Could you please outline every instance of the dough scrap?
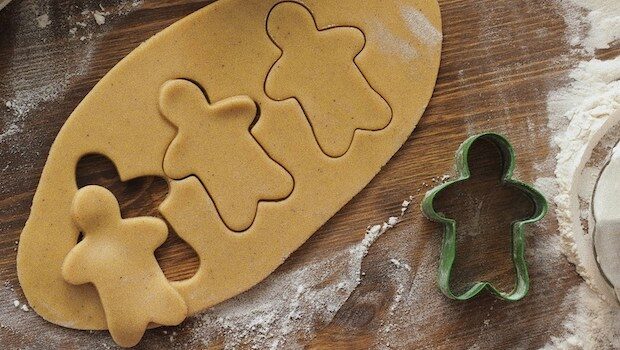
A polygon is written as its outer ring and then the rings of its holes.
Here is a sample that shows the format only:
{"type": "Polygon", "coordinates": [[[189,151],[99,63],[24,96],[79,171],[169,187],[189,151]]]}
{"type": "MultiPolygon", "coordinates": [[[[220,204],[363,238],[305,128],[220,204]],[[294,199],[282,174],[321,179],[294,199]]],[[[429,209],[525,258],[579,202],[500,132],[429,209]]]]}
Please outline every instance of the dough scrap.
{"type": "Polygon", "coordinates": [[[249,130],[251,124],[257,114],[257,108],[255,102],[247,96],[235,96],[210,105],[198,86],[186,80],[177,79],[167,82],[162,86],[159,103],[162,114],[179,129],[165,155],[163,168],[166,175],[173,179],[181,179],[195,174],[204,185],[212,198],[222,219],[232,231],[243,231],[250,227],[257,213],[258,202],[266,200],[282,200],[293,191],[293,179],[283,168],[269,157],[252,136],[249,130]]]}
{"type": "MultiPolygon", "coordinates": [[[[30,215],[19,241],[17,267],[20,284],[31,307],[46,320],[67,327],[82,329],[108,329],[105,308],[97,290],[92,283],[73,285],[64,280],[61,267],[67,256],[76,246],[80,232],[72,217],[72,202],[78,191],[75,169],[83,155],[96,153],[112,160],[123,182],[146,175],[166,178],[171,191],[159,210],[173,228],[199,255],[199,270],[189,279],[169,283],[182,296],[189,314],[194,314],[239,294],[263,280],[367,184],[406,141],[424,112],[432,94],[439,66],[441,45],[429,43],[411,28],[403,14],[418,10],[425,26],[441,31],[440,11],[436,0],[392,0],[360,2],[356,0],[305,0],[302,6],[308,9],[317,27],[328,31],[350,28],[346,33],[362,32],[366,44],[358,55],[341,61],[363,73],[365,87],[371,87],[391,107],[392,117],[386,127],[375,131],[365,130],[363,125],[356,125],[353,139],[341,157],[331,157],[322,150],[301,104],[295,98],[277,101],[266,95],[267,75],[283,53],[267,33],[267,18],[279,0],[220,0],[175,23],[138,47],[103,77],[69,117],[53,143],[34,198],[30,215]],[[270,158],[293,178],[293,192],[281,200],[260,200],[254,219],[248,229],[237,233],[227,226],[217,209],[217,196],[210,197],[211,188],[193,175],[183,179],[172,179],[164,169],[164,159],[179,131],[160,110],[160,90],[167,82],[185,79],[206,91],[213,105],[236,96],[248,96],[256,105],[260,115],[248,132],[270,158]],[[394,41],[410,43],[406,52],[392,45],[394,41]],[[386,40],[387,32],[393,40],[386,40]]],[[[377,98],[356,100],[354,108],[377,109],[377,98]]],[[[353,45],[357,34],[348,34],[347,43],[353,45]]],[[[327,50],[338,54],[338,46],[327,50]]]]}
{"type": "Polygon", "coordinates": [[[122,219],[119,206],[113,194],[103,187],[91,185],[84,187],[78,191],[73,202],[72,218],[84,236],[83,240],[70,250],[62,265],[62,275],[67,282],[76,285],[91,283],[96,287],[105,313],[108,328],[115,342],[123,347],[130,347],[137,344],[150,323],[165,325],[179,325],[187,316],[187,307],[182,297],[170,284],[159,267],[154,255],[155,249],[165,242],[168,232],[167,226],[162,220],[152,217],[145,217],[122,219]]]}
{"type": "Polygon", "coordinates": [[[310,11],[302,5],[294,2],[284,2],[275,6],[268,15],[267,28],[270,38],[282,51],[281,57],[275,62],[266,79],[265,87],[267,95],[277,100],[295,98],[301,105],[311,125],[318,143],[323,151],[331,157],[339,157],[345,154],[351,145],[356,130],[380,130],[388,125],[392,117],[392,111],[386,100],[371,86],[354,60],[364,47],[366,42],[363,32],[357,28],[344,26],[319,29],[310,11]]]}

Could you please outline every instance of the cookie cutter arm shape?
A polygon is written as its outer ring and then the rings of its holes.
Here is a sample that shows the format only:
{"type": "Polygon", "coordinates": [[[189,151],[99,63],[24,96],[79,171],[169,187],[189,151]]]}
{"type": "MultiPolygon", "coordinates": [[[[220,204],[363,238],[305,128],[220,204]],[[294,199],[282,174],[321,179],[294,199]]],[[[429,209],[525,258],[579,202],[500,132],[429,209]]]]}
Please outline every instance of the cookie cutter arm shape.
{"type": "Polygon", "coordinates": [[[486,289],[498,298],[509,301],[517,301],[523,298],[528,292],[530,284],[526,261],[524,256],[525,246],[525,237],[524,226],[541,220],[546,214],[548,210],[548,203],[542,194],[530,185],[512,179],[515,166],[515,153],[513,148],[504,136],[494,133],[483,133],[468,138],[459,148],[456,154],[456,164],[457,178],[436,187],[427,192],[421,204],[421,208],[425,216],[430,220],[444,225],[444,235],[442,243],[438,273],[438,284],[442,293],[449,298],[457,300],[467,300],[473,298],[486,289]],[[456,255],[456,221],[436,212],[433,203],[436,196],[444,189],[454,184],[468,180],[471,176],[468,161],[469,152],[472,145],[479,140],[488,140],[497,146],[501,153],[503,170],[501,182],[521,190],[531,199],[535,206],[535,212],[527,219],[516,221],[511,224],[511,237],[512,245],[511,250],[512,260],[515,268],[516,282],[514,289],[509,292],[500,291],[492,283],[485,281],[475,282],[468,290],[461,294],[453,294],[450,285],[450,279],[453,265],[456,255]]]}

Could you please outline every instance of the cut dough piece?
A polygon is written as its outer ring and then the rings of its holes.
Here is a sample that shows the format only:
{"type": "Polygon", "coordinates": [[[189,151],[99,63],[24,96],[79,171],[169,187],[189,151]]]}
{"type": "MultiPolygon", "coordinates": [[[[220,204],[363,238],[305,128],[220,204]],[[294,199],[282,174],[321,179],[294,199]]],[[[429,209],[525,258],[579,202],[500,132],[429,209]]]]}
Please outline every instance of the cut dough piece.
{"type": "MultiPolygon", "coordinates": [[[[79,231],[71,216],[72,202],[78,190],[75,175],[76,164],[84,155],[96,153],[107,156],[115,165],[123,182],[143,175],[165,177],[170,183],[170,193],[161,210],[174,229],[200,256],[200,268],[191,279],[170,283],[182,296],[191,315],[245,291],[264,279],[367,184],[409,137],[430,100],[438,71],[441,48],[437,43],[430,44],[409,28],[407,13],[418,10],[420,25],[441,35],[440,13],[436,0],[390,0],[366,2],[361,6],[358,0],[307,0],[303,4],[312,15],[317,27],[328,32],[342,26],[363,33],[365,45],[349,66],[363,72],[365,88],[376,90],[376,99],[359,99],[343,117],[351,118],[356,109],[385,110],[379,100],[385,100],[393,112],[388,125],[378,131],[363,130],[380,126],[356,125],[357,130],[345,154],[340,157],[330,157],[323,152],[301,105],[294,99],[276,101],[265,94],[267,75],[282,53],[267,34],[267,16],[279,2],[275,0],[220,0],[174,24],[141,45],[113,68],[80,103],[64,125],[52,146],[33,201],[31,213],[20,238],[17,262],[19,280],[29,303],[36,312],[50,322],[78,329],[108,329],[103,301],[92,284],[73,285],[64,280],[61,267],[67,256],[76,247],[79,231]],[[242,232],[233,232],[217,212],[218,198],[210,195],[212,185],[202,184],[195,175],[182,180],[171,179],[164,170],[164,159],[179,131],[160,110],[160,89],[168,82],[177,79],[191,80],[206,91],[213,106],[234,96],[247,96],[257,104],[260,116],[249,132],[268,157],[288,172],[294,181],[293,191],[285,199],[260,201],[250,228],[242,232]],[[386,31],[399,42],[408,42],[416,53],[398,51],[385,40],[386,31]]],[[[236,181],[229,181],[216,191],[235,193],[236,181]]],[[[352,126],[348,132],[334,129],[335,134],[351,136],[352,126]]],[[[328,47],[328,52],[340,55],[340,47],[328,47]]],[[[280,189],[279,195],[262,195],[257,197],[277,198],[286,191],[280,189]]],[[[242,198],[243,205],[251,206],[249,198],[242,198]]],[[[341,84],[335,75],[329,84],[341,84]]]]}
{"type": "Polygon", "coordinates": [[[595,222],[594,237],[594,247],[598,264],[602,273],[614,289],[617,298],[620,302],[620,147],[618,144],[612,152],[612,155],[609,162],[601,173],[594,191],[592,203],[592,209],[595,222]]]}
{"type": "Polygon", "coordinates": [[[222,219],[231,230],[238,231],[246,230],[253,223],[257,210],[258,202],[262,200],[280,200],[289,195],[293,189],[293,179],[284,169],[267,155],[250,133],[249,128],[257,113],[257,108],[253,100],[246,96],[232,97],[210,105],[197,85],[185,80],[173,80],[164,84],[160,93],[160,109],[163,115],[178,128],[178,133],[165,154],[163,167],[167,176],[174,179],[181,179],[194,174],[200,179],[211,196],[222,219]]]}
{"type": "Polygon", "coordinates": [[[127,348],[137,344],[150,323],[165,325],[176,325],[182,322],[187,314],[187,307],[182,297],[170,284],[159,267],[154,255],[155,249],[165,242],[168,233],[167,224],[158,218],[148,217],[122,219],[119,206],[113,194],[101,186],[87,186],[78,191],[73,202],[73,220],[85,237],[67,255],[62,266],[62,274],[66,281],[76,285],[91,283],[95,286],[101,299],[109,330],[116,343],[127,348]]]}
{"type": "Polygon", "coordinates": [[[277,100],[294,98],[298,100],[308,118],[321,149],[329,156],[340,157],[348,150],[357,129],[372,130],[380,130],[389,124],[392,113],[390,107],[383,97],[372,88],[354,61],[365,45],[365,38],[362,31],[354,27],[336,27],[319,30],[309,10],[298,3],[285,2],[276,5],[270,13],[267,22],[267,30],[272,40],[282,50],[282,54],[268,74],[265,86],[267,95],[277,100]]]}

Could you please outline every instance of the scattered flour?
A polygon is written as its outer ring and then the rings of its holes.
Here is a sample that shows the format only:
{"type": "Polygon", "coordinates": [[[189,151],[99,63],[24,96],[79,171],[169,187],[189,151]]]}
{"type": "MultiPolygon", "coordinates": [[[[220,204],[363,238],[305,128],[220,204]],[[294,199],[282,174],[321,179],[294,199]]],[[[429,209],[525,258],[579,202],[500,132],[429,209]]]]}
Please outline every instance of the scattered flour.
{"type": "Polygon", "coordinates": [[[36,19],[37,25],[39,28],[45,28],[52,23],[50,19],[48,14],[44,14],[40,16],[39,15],[36,19]]]}
{"type": "Polygon", "coordinates": [[[607,303],[602,303],[596,294],[585,284],[577,285],[569,294],[565,302],[566,308],[572,308],[576,307],[576,309],[564,322],[565,334],[561,337],[551,337],[550,342],[542,350],[566,349],[568,350],[591,349],[615,349],[620,348],[620,340],[617,333],[617,327],[620,323],[620,313],[610,308],[607,303]]]}
{"type": "Polygon", "coordinates": [[[13,301],[13,305],[14,307],[23,311],[26,312],[30,311],[30,310],[27,304],[21,304],[17,299],[13,301]]]}
{"type": "MultiPolygon", "coordinates": [[[[549,94],[547,106],[549,119],[549,127],[556,132],[552,144],[559,149],[556,159],[555,179],[542,178],[536,183],[553,195],[560,232],[568,259],[576,265],[577,270],[587,282],[576,287],[565,301],[567,308],[575,304],[576,309],[563,324],[565,332],[561,337],[554,337],[544,349],[595,349],[618,348],[620,344],[620,309],[598,269],[592,248],[591,234],[588,219],[590,210],[589,203],[596,178],[601,169],[595,165],[588,165],[594,149],[604,137],[606,132],[620,120],[620,56],[605,61],[593,58],[580,62],[570,74],[570,84],[549,94]]],[[[568,42],[584,54],[592,54],[598,49],[608,48],[620,38],[620,2],[616,0],[571,0],[562,2],[565,12],[564,18],[568,27],[568,42]],[[585,17],[579,14],[585,10],[585,17]]]]}
{"type": "MultiPolygon", "coordinates": [[[[25,82],[17,66],[20,62],[11,61],[7,76],[2,78],[8,80],[9,91],[12,91],[13,96],[2,96],[3,103],[13,115],[13,119],[6,123],[4,135],[11,126],[16,126],[10,135],[22,130],[19,126],[25,116],[37,108],[43,102],[47,102],[60,97],[67,85],[73,78],[86,72],[92,55],[93,46],[89,44],[83,47],[78,47],[75,51],[75,58],[48,56],[49,64],[41,67],[41,71],[37,73],[41,84],[26,90],[22,88],[25,82]]],[[[60,16],[53,18],[60,21],[57,26],[70,26],[69,33],[73,36],[77,35],[79,30],[83,30],[86,38],[92,39],[94,35],[98,37],[105,32],[99,31],[93,31],[88,20],[91,16],[95,23],[101,25],[105,23],[107,15],[125,15],[141,5],[143,1],[133,0],[119,1],[117,6],[107,11],[101,7],[95,11],[85,10],[77,14],[69,13],[66,17],[60,16]]],[[[23,1],[23,10],[16,12],[17,17],[12,20],[16,26],[13,30],[17,33],[14,47],[19,47],[28,39],[24,36],[30,35],[28,29],[28,23],[34,21],[39,29],[45,29],[53,22],[47,13],[37,15],[44,11],[49,11],[51,2],[46,0],[44,1],[23,1]]],[[[49,34],[46,30],[35,34],[40,41],[45,42],[49,34]]],[[[15,61],[19,60],[22,56],[15,55],[15,61]]]]}
{"type": "Polygon", "coordinates": [[[613,43],[620,39],[620,12],[620,1],[614,0],[571,0],[576,4],[588,10],[587,20],[590,28],[588,33],[583,42],[583,46],[588,53],[592,53],[597,49],[609,48],[611,43],[613,43]]]}
{"type": "Polygon", "coordinates": [[[105,24],[107,14],[108,15],[110,14],[106,12],[94,11],[93,14],[93,16],[95,20],[98,25],[102,25],[105,24]]]}
{"type": "Polygon", "coordinates": [[[588,54],[592,54],[598,49],[603,49],[608,48],[615,42],[620,39],[620,18],[615,14],[620,13],[620,3],[616,0],[560,0],[560,4],[564,9],[563,13],[565,21],[567,25],[567,40],[571,45],[588,54]],[[585,18],[581,13],[586,12],[585,18]],[[589,28],[586,32],[585,28],[589,28]]]}
{"type": "Polygon", "coordinates": [[[398,36],[387,27],[382,21],[377,20],[372,23],[373,29],[371,32],[378,37],[377,41],[380,48],[383,52],[397,55],[405,60],[412,60],[419,56],[419,55],[415,47],[407,40],[398,36]]]}
{"type": "Polygon", "coordinates": [[[389,261],[398,269],[403,268],[406,270],[411,271],[411,266],[408,264],[400,261],[400,260],[393,258],[389,261]]]}
{"type": "Polygon", "coordinates": [[[429,22],[425,15],[415,8],[407,6],[403,6],[401,9],[401,16],[411,31],[424,43],[432,46],[441,44],[442,40],[442,33],[429,22]]]}
{"type": "Polygon", "coordinates": [[[5,125],[5,130],[1,133],[0,134],[0,144],[4,139],[16,134],[21,131],[20,127],[16,124],[12,123],[6,126],[5,125]]]}
{"type": "MultiPolygon", "coordinates": [[[[374,36],[371,40],[375,41],[383,52],[388,53],[404,60],[411,61],[420,55],[411,41],[411,38],[401,36],[390,29],[390,25],[395,25],[392,23],[385,24],[384,21],[376,20],[371,23],[372,29],[369,33],[374,36]]],[[[416,8],[403,4],[400,10],[400,15],[404,23],[412,34],[423,44],[434,48],[442,43],[442,33],[433,24],[429,22],[425,15],[416,8]]]]}
{"type": "Polygon", "coordinates": [[[33,144],[39,142],[36,138],[38,134],[32,132],[30,125],[35,124],[44,103],[61,100],[70,83],[89,70],[95,44],[90,39],[102,36],[106,30],[106,26],[99,27],[93,13],[98,13],[104,16],[118,16],[127,14],[141,5],[142,1],[123,0],[104,11],[100,8],[94,11],[87,10],[77,13],[73,6],[62,8],[60,13],[51,11],[57,6],[50,0],[24,0],[14,4],[16,10],[12,19],[14,36],[12,44],[16,48],[22,48],[38,41],[45,50],[16,50],[5,65],[6,69],[0,81],[1,92],[0,101],[0,149],[7,154],[17,154],[21,159],[20,163],[4,164],[0,169],[0,195],[8,190],[8,175],[29,171],[34,164],[32,160],[41,158],[33,144]],[[67,28],[68,35],[66,40],[71,43],[67,51],[60,55],[47,42],[51,34],[50,28],[52,23],[55,28],[67,28]],[[47,62],[44,64],[25,64],[29,62],[47,62]],[[50,18],[51,13],[57,14],[50,18]]]}
{"type": "MultiPolygon", "coordinates": [[[[387,231],[399,222],[399,216],[392,216],[383,223],[369,226],[361,242],[341,251],[326,256],[322,254],[314,255],[298,267],[282,273],[276,272],[252,289],[189,320],[191,337],[187,343],[205,346],[221,341],[225,349],[234,349],[240,347],[260,349],[295,348],[302,346],[288,335],[294,334],[298,340],[306,341],[313,338],[317,326],[328,324],[361,281],[364,275],[361,268],[363,259],[374,242],[387,231]]],[[[393,258],[403,270],[411,270],[410,266],[393,258]]],[[[402,205],[406,212],[411,199],[402,205]]]]}

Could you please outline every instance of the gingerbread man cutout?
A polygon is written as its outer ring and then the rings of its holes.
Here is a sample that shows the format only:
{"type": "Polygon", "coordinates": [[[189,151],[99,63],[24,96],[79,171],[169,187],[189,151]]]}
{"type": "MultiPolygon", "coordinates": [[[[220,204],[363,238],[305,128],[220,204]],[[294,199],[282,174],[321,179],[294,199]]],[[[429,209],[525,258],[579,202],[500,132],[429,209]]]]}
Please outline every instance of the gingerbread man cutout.
{"type": "Polygon", "coordinates": [[[354,61],[365,45],[365,37],[359,29],[352,27],[337,27],[319,30],[311,13],[302,5],[291,2],[285,2],[274,6],[268,17],[267,28],[270,38],[282,51],[281,57],[275,62],[266,79],[265,88],[267,95],[276,100],[295,98],[301,105],[309,121],[318,144],[325,154],[332,157],[339,157],[345,154],[351,145],[356,130],[380,130],[388,125],[392,116],[391,108],[383,97],[373,89],[354,61]]]}
{"type": "Polygon", "coordinates": [[[236,96],[211,104],[198,86],[188,81],[179,79],[166,82],[160,90],[160,110],[165,117],[178,128],[178,132],[164,156],[164,172],[173,179],[181,179],[193,175],[197,176],[210,195],[224,223],[233,231],[243,231],[250,227],[256,215],[259,201],[285,199],[293,190],[293,179],[287,171],[268,156],[250,132],[250,126],[257,115],[257,107],[253,100],[247,96],[236,96]]]}
{"type": "Polygon", "coordinates": [[[123,347],[131,347],[138,343],[150,323],[162,325],[176,325],[182,322],[187,315],[187,307],[182,297],[169,283],[155,259],[154,250],[164,242],[168,234],[168,228],[163,220],[151,217],[145,217],[122,219],[118,203],[112,193],[100,186],[86,186],[78,191],[74,199],[72,209],[72,219],[85,237],[66,256],[62,266],[62,276],[68,282],[76,285],[91,283],[96,287],[104,310],[109,330],[115,342],[123,347]]]}

